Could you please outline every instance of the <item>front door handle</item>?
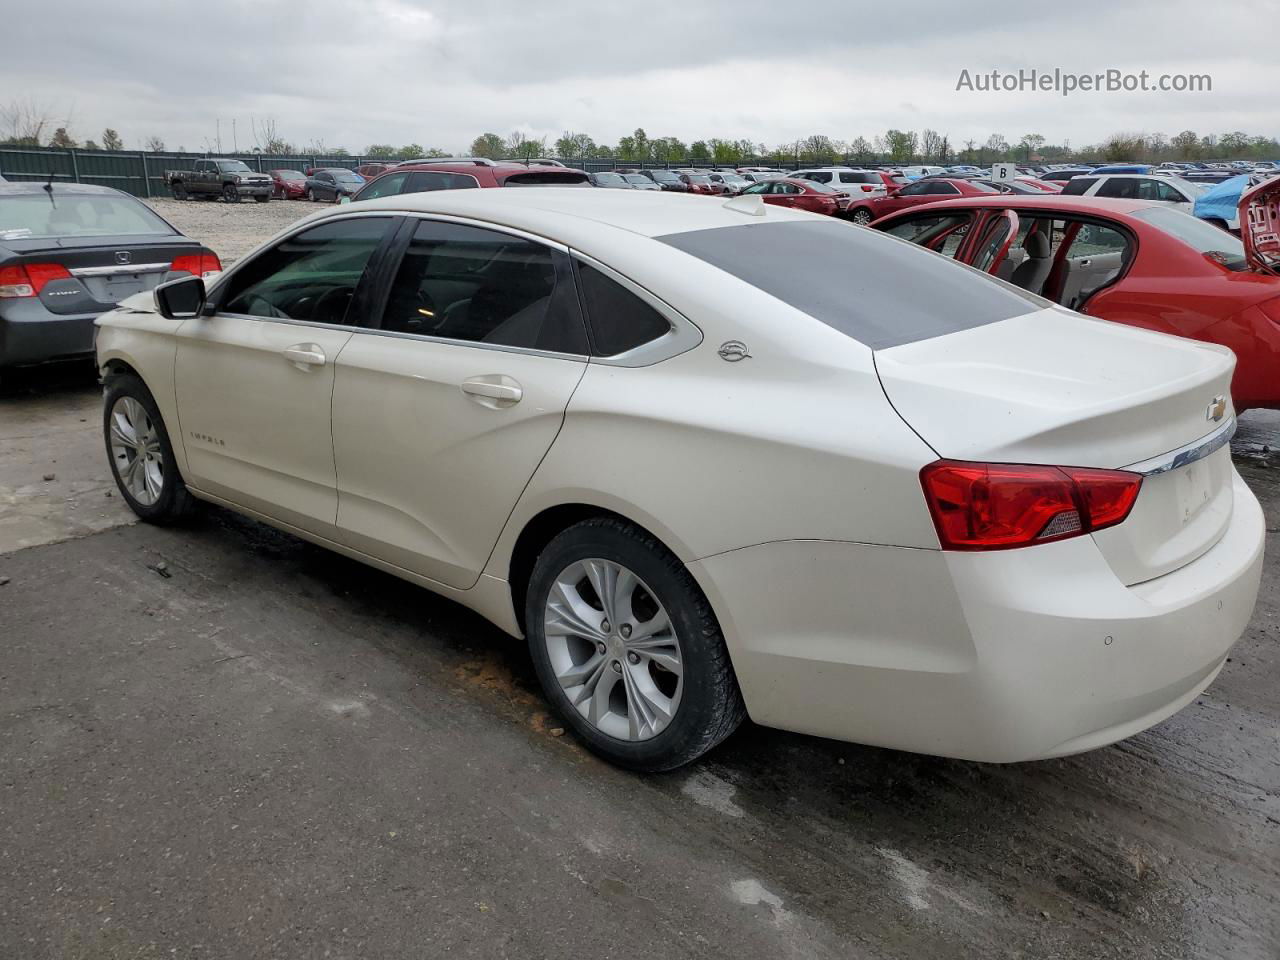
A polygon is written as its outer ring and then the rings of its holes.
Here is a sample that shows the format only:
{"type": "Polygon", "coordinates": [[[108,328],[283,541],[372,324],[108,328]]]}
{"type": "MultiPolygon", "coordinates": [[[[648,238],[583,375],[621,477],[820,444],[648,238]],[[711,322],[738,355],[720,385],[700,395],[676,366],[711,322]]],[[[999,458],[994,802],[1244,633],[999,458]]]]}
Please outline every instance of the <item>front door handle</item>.
{"type": "Polygon", "coordinates": [[[300,369],[305,370],[319,366],[323,366],[326,362],[326,356],[319,344],[309,343],[302,343],[290,346],[282,351],[283,357],[300,369]]]}
{"type": "Polygon", "coordinates": [[[494,409],[509,407],[519,402],[523,396],[523,390],[518,382],[506,375],[485,375],[468,378],[461,385],[462,392],[481,405],[494,409]]]}

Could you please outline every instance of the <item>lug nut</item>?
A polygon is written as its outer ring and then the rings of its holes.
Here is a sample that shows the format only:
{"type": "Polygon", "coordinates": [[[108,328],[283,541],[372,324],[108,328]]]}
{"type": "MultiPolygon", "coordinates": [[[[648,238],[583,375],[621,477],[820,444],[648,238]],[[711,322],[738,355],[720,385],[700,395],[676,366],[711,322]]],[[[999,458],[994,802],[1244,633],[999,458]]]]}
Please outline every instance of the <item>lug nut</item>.
{"type": "Polygon", "coordinates": [[[640,662],[640,658],[638,654],[634,652],[630,652],[628,655],[628,660],[632,665],[636,665],[640,662]]]}
{"type": "Polygon", "coordinates": [[[632,634],[632,626],[629,624],[623,624],[620,628],[620,633],[623,639],[628,639],[632,634]]]}
{"type": "Polygon", "coordinates": [[[614,660],[612,663],[612,667],[616,673],[622,673],[622,666],[619,660],[614,660]]]}
{"type": "Polygon", "coordinates": [[[606,619],[601,622],[601,630],[606,633],[609,633],[611,630],[611,623],[606,619]]]}
{"type": "Polygon", "coordinates": [[[597,647],[598,653],[603,654],[606,652],[606,644],[603,642],[598,642],[597,647]]]}

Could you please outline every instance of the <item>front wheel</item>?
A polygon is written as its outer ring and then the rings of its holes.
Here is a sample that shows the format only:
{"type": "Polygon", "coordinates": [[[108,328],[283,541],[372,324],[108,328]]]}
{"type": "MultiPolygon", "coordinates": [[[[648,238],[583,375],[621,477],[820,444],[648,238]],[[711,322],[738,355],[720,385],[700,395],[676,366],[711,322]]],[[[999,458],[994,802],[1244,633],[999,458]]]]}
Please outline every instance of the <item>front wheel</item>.
{"type": "Polygon", "coordinates": [[[527,593],[525,616],[531,655],[541,686],[557,712],[591,750],[618,765],[641,771],[668,771],[698,758],[732,733],[745,717],[745,709],[720,628],[710,605],[684,564],[651,536],[619,519],[600,518],[581,522],[557,535],[536,560],[527,593]]]}
{"type": "Polygon", "coordinates": [[[308,188],[305,194],[305,199],[309,202],[315,202],[315,197],[314,193],[312,189],[308,188]]]}
{"type": "Polygon", "coordinates": [[[184,184],[180,182],[174,182],[171,186],[173,199],[179,201],[184,201],[188,199],[188,193],[184,184]]]}
{"type": "Polygon", "coordinates": [[[125,501],[137,516],[144,521],[159,524],[174,522],[190,512],[193,501],[178,471],[169,437],[155,401],[145,384],[134,374],[109,377],[104,398],[104,436],[114,478],[125,501]]]}
{"type": "Polygon", "coordinates": [[[852,222],[859,225],[865,226],[870,224],[872,220],[872,215],[867,209],[863,208],[855,211],[851,216],[852,222]]]}
{"type": "Polygon", "coordinates": [[[234,184],[225,184],[223,190],[223,196],[226,202],[239,203],[241,199],[239,192],[234,184]]]}

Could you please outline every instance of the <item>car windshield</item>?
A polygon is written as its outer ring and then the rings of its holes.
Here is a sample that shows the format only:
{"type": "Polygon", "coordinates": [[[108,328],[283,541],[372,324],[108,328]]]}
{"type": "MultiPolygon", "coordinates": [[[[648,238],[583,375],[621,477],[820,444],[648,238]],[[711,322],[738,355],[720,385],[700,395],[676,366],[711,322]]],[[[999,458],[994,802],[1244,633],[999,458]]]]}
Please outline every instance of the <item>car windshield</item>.
{"type": "Polygon", "coordinates": [[[1170,206],[1153,206],[1132,213],[1134,217],[1152,225],[1202,254],[1211,255],[1217,262],[1234,271],[1243,271],[1248,268],[1243,244],[1237,237],[1192,215],[1170,206]]]}
{"type": "Polygon", "coordinates": [[[627,182],[634,183],[645,183],[652,182],[649,178],[639,174],[627,174],[622,176],[627,182]]]}
{"type": "Polygon", "coordinates": [[[0,241],[30,238],[121,236],[135,235],[173,235],[174,231],[166,223],[140,202],[123,196],[62,193],[55,187],[51,194],[0,196],[0,241]]]}
{"type": "Polygon", "coordinates": [[[734,276],[875,350],[932,338],[1018,316],[1049,306],[1049,302],[991,278],[965,265],[911,243],[825,217],[831,222],[787,221],[713,228],[666,235],[656,238],[734,276]],[[856,298],[848,295],[849,288],[858,290],[856,298]],[[912,283],[901,283],[901,277],[912,277],[912,283]]]}
{"type": "Polygon", "coordinates": [[[238,173],[245,172],[252,172],[250,168],[244,163],[240,161],[218,161],[217,165],[220,171],[225,172],[234,172],[238,173]]]}
{"type": "Polygon", "coordinates": [[[700,175],[686,175],[688,182],[700,184],[709,184],[710,180],[708,176],[700,175]]]}
{"type": "Polygon", "coordinates": [[[365,182],[363,177],[357,174],[337,174],[336,178],[338,182],[347,183],[354,183],[359,184],[365,182]]]}
{"type": "Polygon", "coordinates": [[[275,172],[280,179],[288,181],[298,181],[307,179],[300,171],[292,170],[281,170],[275,172]]]}
{"type": "Polygon", "coordinates": [[[622,182],[626,182],[624,178],[621,175],[613,173],[597,173],[596,176],[597,181],[610,184],[622,182]]]}
{"type": "Polygon", "coordinates": [[[749,182],[743,177],[737,174],[724,173],[726,174],[721,174],[721,178],[724,182],[737,184],[740,183],[745,183],[749,182]]]}
{"type": "Polygon", "coordinates": [[[654,180],[669,182],[674,182],[680,180],[677,176],[667,171],[653,171],[651,175],[654,180]]]}
{"type": "Polygon", "coordinates": [[[808,188],[816,192],[830,194],[839,192],[828,184],[820,181],[806,180],[806,184],[808,188]]]}

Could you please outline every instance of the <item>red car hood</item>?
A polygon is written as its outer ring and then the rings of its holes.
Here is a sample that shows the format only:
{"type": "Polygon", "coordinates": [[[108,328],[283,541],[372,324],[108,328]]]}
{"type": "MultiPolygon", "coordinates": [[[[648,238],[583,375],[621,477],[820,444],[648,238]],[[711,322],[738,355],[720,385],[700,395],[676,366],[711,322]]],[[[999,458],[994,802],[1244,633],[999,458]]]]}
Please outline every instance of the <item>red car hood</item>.
{"type": "Polygon", "coordinates": [[[1249,265],[1254,271],[1280,276],[1280,178],[1272,178],[1242,192],[1239,204],[1239,222],[1241,226],[1241,237],[1249,265]]]}

